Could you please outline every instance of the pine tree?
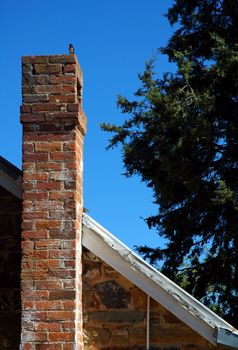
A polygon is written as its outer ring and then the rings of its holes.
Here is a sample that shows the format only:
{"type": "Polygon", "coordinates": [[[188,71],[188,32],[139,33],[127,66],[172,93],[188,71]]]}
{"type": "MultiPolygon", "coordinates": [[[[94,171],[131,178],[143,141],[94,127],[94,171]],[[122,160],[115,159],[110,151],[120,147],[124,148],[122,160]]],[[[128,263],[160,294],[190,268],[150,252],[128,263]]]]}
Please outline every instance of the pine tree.
{"type": "Polygon", "coordinates": [[[101,128],[113,134],[109,144],[109,149],[121,143],[123,159],[127,176],[139,175],[142,181],[153,190],[154,201],[158,208],[158,213],[146,219],[149,227],[155,227],[160,235],[168,240],[167,246],[154,249],[147,247],[139,247],[139,251],[154,264],[163,261],[162,272],[171,278],[234,325],[238,327],[238,4],[237,0],[177,0],[168,11],[167,16],[171,25],[176,24],[177,28],[166,46],[160,52],[167,55],[170,61],[176,63],[177,69],[175,73],[165,73],[161,79],[156,76],[153,60],[147,62],[144,73],[139,76],[141,87],[136,93],[133,102],[123,97],[118,97],[118,107],[129,117],[119,126],[104,123],[101,128]]]}

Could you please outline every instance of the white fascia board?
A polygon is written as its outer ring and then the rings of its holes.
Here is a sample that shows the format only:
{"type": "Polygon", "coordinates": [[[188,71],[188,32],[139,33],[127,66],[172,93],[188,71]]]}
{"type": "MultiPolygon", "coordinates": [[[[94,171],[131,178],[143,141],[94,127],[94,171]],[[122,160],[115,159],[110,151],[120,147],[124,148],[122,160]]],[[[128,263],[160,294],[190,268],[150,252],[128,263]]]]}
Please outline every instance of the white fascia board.
{"type": "MultiPolygon", "coordinates": [[[[228,323],[218,316],[189,294],[141,258],[103,227],[85,213],[83,220],[83,231],[82,244],[88,249],[123,275],[141,289],[147,294],[162,305],[177,317],[214,345],[217,343],[218,328],[225,329],[231,333],[238,331],[228,323]]],[[[238,341],[235,348],[238,348],[238,341]]]]}
{"type": "Polygon", "coordinates": [[[229,330],[222,328],[218,328],[217,331],[217,343],[225,346],[231,349],[237,349],[238,345],[238,333],[230,332],[229,330]]]}
{"type": "Polygon", "coordinates": [[[8,191],[16,196],[17,198],[21,199],[22,197],[22,177],[21,175],[15,180],[4,172],[0,170],[0,186],[4,188],[8,191]]]}

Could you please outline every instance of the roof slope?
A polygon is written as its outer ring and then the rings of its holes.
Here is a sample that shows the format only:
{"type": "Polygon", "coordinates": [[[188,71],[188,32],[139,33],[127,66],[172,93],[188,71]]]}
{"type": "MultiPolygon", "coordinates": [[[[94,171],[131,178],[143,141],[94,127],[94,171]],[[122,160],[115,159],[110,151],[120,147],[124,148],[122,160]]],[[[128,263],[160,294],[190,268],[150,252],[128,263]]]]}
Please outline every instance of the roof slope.
{"type": "Polygon", "coordinates": [[[234,349],[238,349],[238,331],[228,323],[217,315],[165,276],[142,259],[108,231],[95,221],[88,215],[84,214],[83,223],[83,227],[82,244],[96,255],[114,268],[147,294],[162,305],[199,334],[213,344],[221,344],[234,349]]]}
{"type": "Polygon", "coordinates": [[[22,194],[22,190],[21,186],[22,180],[22,172],[18,168],[1,156],[0,157],[0,186],[4,188],[8,191],[13,194],[18,198],[21,198],[22,194]]]}

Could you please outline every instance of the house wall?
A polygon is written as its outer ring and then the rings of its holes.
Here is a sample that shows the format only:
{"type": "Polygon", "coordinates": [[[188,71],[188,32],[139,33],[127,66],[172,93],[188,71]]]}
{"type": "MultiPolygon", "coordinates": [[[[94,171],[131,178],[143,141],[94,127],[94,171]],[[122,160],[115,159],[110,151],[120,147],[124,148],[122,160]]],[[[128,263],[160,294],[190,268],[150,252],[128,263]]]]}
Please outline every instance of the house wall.
{"type": "Polygon", "coordinates": [[[20,295],[20,268],[21,254],[20,241],[21,209],[21,201],[13,195],[0,187],[0,350],[15,350],[19,349],[20,337],[20,324],[21,318],[20,295]]]}
{"type": "MultiPolygon", "coordinates": [[[[146,321],[147,295],[124,277],[85,248],[83,251],[83,306],[84,338],[85,350],[113,350],[126,349],[141,350],[146,348],[146,321]]],[[[201,350],[214,349],[214,347],[199,335],[182,322],[157,302],[151,299],[150,336],[150,349],[157,350],[201,350]]]]}

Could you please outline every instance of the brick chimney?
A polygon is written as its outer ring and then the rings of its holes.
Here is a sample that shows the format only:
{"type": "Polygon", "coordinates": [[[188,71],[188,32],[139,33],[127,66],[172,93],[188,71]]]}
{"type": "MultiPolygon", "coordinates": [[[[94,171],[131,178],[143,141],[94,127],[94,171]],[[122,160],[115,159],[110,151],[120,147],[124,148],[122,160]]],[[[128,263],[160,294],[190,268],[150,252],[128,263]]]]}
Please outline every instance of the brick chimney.
{"type": "Polygon", "coordinates": [[[23,125],[23,207],[22,230],[22,272],[21,276],[22,300],[22,315],[21,350],[71,350],[82,349],[81,261],[81,221],[83,210],[82,174],[83,168],[83,143],[86,126],[86,118],[82,110],[81,97],[83,83],[81,70],[75,55],[54,55],[50,56],[36,56],[22,57],[22,92],[21,121],[23,125]]]}

